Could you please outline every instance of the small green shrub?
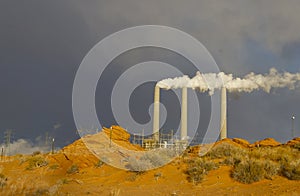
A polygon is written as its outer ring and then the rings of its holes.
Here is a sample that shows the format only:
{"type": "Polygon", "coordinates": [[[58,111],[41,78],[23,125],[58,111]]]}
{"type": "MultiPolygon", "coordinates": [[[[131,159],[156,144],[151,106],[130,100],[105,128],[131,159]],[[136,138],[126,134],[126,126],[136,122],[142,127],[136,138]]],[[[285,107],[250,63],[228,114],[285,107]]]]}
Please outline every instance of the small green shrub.
{"type": "Polygon", "coordinates": [[[279,162],[281,166],[281,167],[285,167],[289,165],[291,164],[289,163],[291,163],[293,159],[291,157],[284,155],[283,155],[281,160],[279,162]]]}
{"type": "Polygon", "coordinates": [[[207,153],[206,157],[209,157],[213,159],[218,158],[223,158],[235,156],[243,156],[247,154],[247,151],[244,149],[240,147],[235,146],[227,143],[223,143],[214,147],[207,153]]]}
{"type": "Polygon", "coordinates": [[[101,160],[99,160],[95,165],[96,168],[99,168],[103,166],[104,164],[105,163],[101,160]]]}
{"type": "Polygon", "coordinates": [[[152,165],[154,167],[158,167],[166,164],[170,161],[172,157],[169,156],[173,154],[168,154],[169,151],[166,151],[169,149],[157,149],[159,150],[155,150],[146,152],[145,153],[141,158],[140,160],[143,161],[149,161],[152,165]]]}
{"type": "Polygon", "coordinates": [[[285,163],[281,165],[281,169],[280,173],[287,178],[291,180],[300,180],[300,163],[294,162],[289,162],[291,163],[286,162],[285,163]]]}
{"type": "Polygon", "coordinates": [[[239,156],[229,156],[231,157],[226,157],[222,163],[223,164],[231,166],[235,166],[241,162],[244,158],[245,157],[239,156]]]}
{"type": "Polygon", "coordinates": [[[32,154],[33,156],[40,155],[42,153],[39,151],[34,151],[32,154]]]}
{"type": "Polygon", "coordinates": [[[29,158],[25,161],[28,162],[28,166],[25,168],[28,170],[32,170],[32,169],[41,167],[49,165],[48,164],[48,163],[45,159],[44,157],[40,156],[33,156],[29,158]]]}
{"type": "Polygon", "coordinates": [[[190,159],[188,162],[188,164],[187,168],[185,172],[187,175],[187,177],[188,181],[193,182],[191,183],[197,184],[201,182],[210,170],[216,169],[218,168],[218,164],[210,160],[208,160],[204,158],[198,158],[194,159],[190,159]]]}
{"type": "Polygon", "coordinates": [[[111,196],[119,196],[120,194],[120,189],[112,189],[110,193],[111,196]]]}
{"type": "Polygon", "coordinates": [[[162,166],[170,162],[176,155],[176,154],[175,150],[169,149],[155,149],[155,150],[143,152],[145,153],[139,158],[134,157],[130,157],[127,159],[128,163],[126,166],[126,168],[132,171],[139,172],[143,172],[150,169],[157,167],[162,166]]]}
{"type": "Polygon", "coordinates": [[[158,173],[154,173],[154,177],[157,182],[158,180],[158,179],[162,177],[162,173],[160,172],[156,172],[158,173]]]}
{"type": "Polygon", "coordinates": [[[207,173],[207,172],[204,168],[200,168],[195,166],[190,168],[189,168],[186,172],[188,176],[187,180],[193,183],[193,184],[197,184],[201,182],[204,178],[207,173]]]}
{"type": "Polygon", "coordinates": [[[79,169],[77,165],[73,165],[67,170],[67,174],[74,174],[79,172],[79,169]]]}
{"type": "Polygon", "coordinates": [[[298,143],[293,146],[284,145],[275,147],[263,147],[246,149],[227,143],[222,143],[212,148],[203,158],[203,160],[199,159],[191,160],[189,156],[185,158],[188,165],[186,172],[188,175],[188,180],[195,183],[199,183],[205,176],[209,170],[209,165],[202,165],[209,160],[212,162],[218,162],[225,165],[234,166],[231,175],[235,180],[244,183],[252,183],[264,179],[272,179],[276,175],[281,175],[291,180],[300,180],[300,143],[298,143]]]}
{"type": "Polygon", "coordinates": [[[265,176],[264,164],[261,161],[250,159],[249,160],[243,161],[235,166],[233,171],[232,173],[232,177],[236,180],[240,182],[248,184],[259,181],[260,180],[264,178],[265,176]]]}
{"type": "Polygon", "coordinates": [[[8,180],[6,176],[4,174],[0,173],[0,188],[2,188],[7,185],[7,180],[8,180]]]}
{"type": "Polygon", "coordinates": [[[49,165],[49,169],[54,170],[59,168],[59,165],[55,164],[50,166],[49,165]]]}
{"type": "Polygon", "coordinates": [[[45,188],[38,188],[38,189],[34,191],[32,195],[36,196],[40,196],[49,195],[49,190],[45,188]]]}
{"type": "Polygon", "coordinates": [[[69,183],[69,179],[64,178],[64,179],[61,180],[61,183],[64,184],[68,184],[69,183]]]}
{"type": "Polygon", "coordinates": [[[263,154],[263,158],[266,159],[271,160],[276,162],[287,161],[293,160],[298,153],[298,152],[293,149],[289,147],[283,146],[279,146],[281,147],[265,148],[261,148],[261,152],[259,153],[263,154]]]}
{"type": "Polygon", "coordinates": [[[251,159],[260,159],[264,157],[266,153],[266,152],[263,148],[265,147],[259,147],[261,148],[257,148],[251,149],[248,153],[248,157],[251,159]]]}
{"type": "Polygon", "coordinates": [[[297,143],[292,147],[298,150],[300,150],[300,142],[297,143]]]}
{"type": "Polygon", "coordinates": [[[278,174],[280,169],[279,164],[275,162],[267,160],[267,161],[264,162],[264,164],[265,176],[263,176],[267,179],[272,179],[273,177],[274,176],[278,174]]]}
{"type": "Polygon", "coordinates": [[[128,164],[126,166],[129,170],[137,172],[143,172],[152,168],[153,166],[151,162],[149,161],[151,160],[142,159],[138,160],[134,157],[130,157],[128,160],[128,164]]]}
{"type": "Polygon", "coordinates": [[[26,162],[27,158],[23,156],[19,158],[19,165],[21,165],[26,162]]]}
{"type": "Polygon", "coordinates": [[[135,181],[138,177],[140,173],[136,172],[130,172],[132,173],[128,176],[126,178],[127,181],[131,181],[131,182],[135,181]]]}

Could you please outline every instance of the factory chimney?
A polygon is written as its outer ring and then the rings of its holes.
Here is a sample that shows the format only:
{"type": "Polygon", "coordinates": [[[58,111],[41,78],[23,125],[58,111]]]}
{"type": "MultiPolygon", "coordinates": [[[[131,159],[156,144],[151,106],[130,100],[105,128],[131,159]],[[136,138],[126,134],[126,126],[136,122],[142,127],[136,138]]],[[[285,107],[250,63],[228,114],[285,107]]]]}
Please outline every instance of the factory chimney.
{"type": "Polygon", "coordinates": [[[181,112],[181,140],[187,140],[187,89],[188,88],[184,87],[182,89],[182,95],[181,112]]]}
{"type": "Polygon", "coordinates": [[[221,92],[221,107],[220,124],[220,139],[228,138],[227,137],[227,95],[226,91],[227,91],[225,87],[222,87],[221,92]]]}
{"type": "Polygon", "coordinates": [[[153,139],[158,142],[159,140],[159,120],[160,116],[159,118],[160,113],[159,115],[160,98],[160,89],[157,84],[155,87],[154,96],[154,106],[153,123],[153,139]]]}

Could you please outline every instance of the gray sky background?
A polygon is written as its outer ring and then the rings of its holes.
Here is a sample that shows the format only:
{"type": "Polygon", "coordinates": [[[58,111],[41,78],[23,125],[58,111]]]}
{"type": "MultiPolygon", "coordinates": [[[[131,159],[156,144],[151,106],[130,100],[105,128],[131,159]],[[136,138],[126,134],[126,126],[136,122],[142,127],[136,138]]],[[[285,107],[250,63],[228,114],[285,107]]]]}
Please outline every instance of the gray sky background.
{"type": "MultiPolygon", "coordinates": [[[[147,24],[164,25],[177,28],[190,34],[199,40],[211,53],[222,71],[236,75],[242,76],[250,72],[263,73],[274,67],[281,71],[300,72],[300,2],[296,0],[266,0],[262,1],[254,0],[250,1],[236,0],[189,0],[185,1],[175,0],[162,1],[158,0],[112,0],[104,1],[52,0],[45,1],[31,0],[21,1],[11,0],[7,1],[1,0],[0,5],[0,129],[0,139],[6,129],[14,129],[14,139],[22,138],[34,140],[48,132],[52,136],[56,137],[59,145],[63,146],[78,138],[72,114],[72,85],[77,70],[83,58],[92,47],[103,38],[117,31],[128,27],[147,24]]],[[[272,137],[280,141],[285,141],[291,138],[291,115],[296,114],[295,129],[300,136],[300,90],[290,91],[286,89],[278,89],[269,94],[262,92],[256,92],[249,94],[230,94],[228,106],[228,123],[229,137],[240,137],[252,141],[268,137],[272,137]]],[[[155,56],[156,52],[148,52],[137,52],[118,59],[115,64],[120,66],[130,63],[134,57],[147,59],[148,54],[155,56]]],[[[180,57],[173,55],[166,57],[171,62],[181,62],[180,57]]],[[[112,121],[107,117],[103,117],[107,124],[112,121]]],[[[97,112],[101,114],[101,103],[97,112]]]]}

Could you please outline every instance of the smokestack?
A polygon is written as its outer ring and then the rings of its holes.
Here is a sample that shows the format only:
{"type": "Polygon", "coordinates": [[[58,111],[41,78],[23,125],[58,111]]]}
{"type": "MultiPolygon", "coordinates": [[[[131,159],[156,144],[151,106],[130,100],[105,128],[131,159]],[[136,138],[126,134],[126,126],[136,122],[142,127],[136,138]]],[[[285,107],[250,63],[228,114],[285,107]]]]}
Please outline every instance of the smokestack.
{"type": "Polygon", "coordinates": [[[160,97],[160,89],[157,84],[155,87],[154,96],[154,106],[153,123],[153,136],[155,141],[159,141],[159,113],[160,97]]]}
{"type": "Polygon", "coordinates": [[[220,139],[228,138],[227,137],[227,95],[226,91],[227,91],[225,87],[222,87],[221,90],[221,107],[220,124],[220,139]]]}
{"type": "Polygon", "coordinates": [[[182,90],[182,95],[181,112],[181,138],[182,140],[186,140],[187,138],[187,87],[183,87],[182,90]]]}

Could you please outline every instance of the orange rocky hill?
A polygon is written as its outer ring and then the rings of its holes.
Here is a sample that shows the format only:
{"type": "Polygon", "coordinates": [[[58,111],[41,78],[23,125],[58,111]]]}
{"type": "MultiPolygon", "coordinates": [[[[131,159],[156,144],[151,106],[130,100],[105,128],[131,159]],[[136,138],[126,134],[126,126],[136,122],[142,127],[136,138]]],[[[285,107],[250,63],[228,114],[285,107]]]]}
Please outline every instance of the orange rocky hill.
{"type": "MultiPolygon", "coordinates": [[[[92,135],[88,135],[53,154],[16,155],[9,157],[3,157],[0,163],[0,195],[300,195],[300,145],[300,138],[296,138],[283,145],[271,138],[252,143],[242,139],[226,139],[216,142],[207,154],[200,157],[199,153],[205,145],[191,147],[184,153],[162,167],[144,172],[127,171],[113,167],[103,162],[127,159],[131,151],[140,152],[145,151],[141,147],[130,143],[129,139],[130,135],[122,128],[118,126],[113,126],[112,130],[104,128],[102,132],[92,135]],[[98,153],[106,154],[97,148],[109,149],[110,146],[113,150],[109,153],[115,154],[108,160],[99,161],[98,157],[105,158],[98,153]],[[109,144],[112,137],[112,146],[109,144]]],[[[125,164],[131,164],[128,160],[125,164]]]]}

